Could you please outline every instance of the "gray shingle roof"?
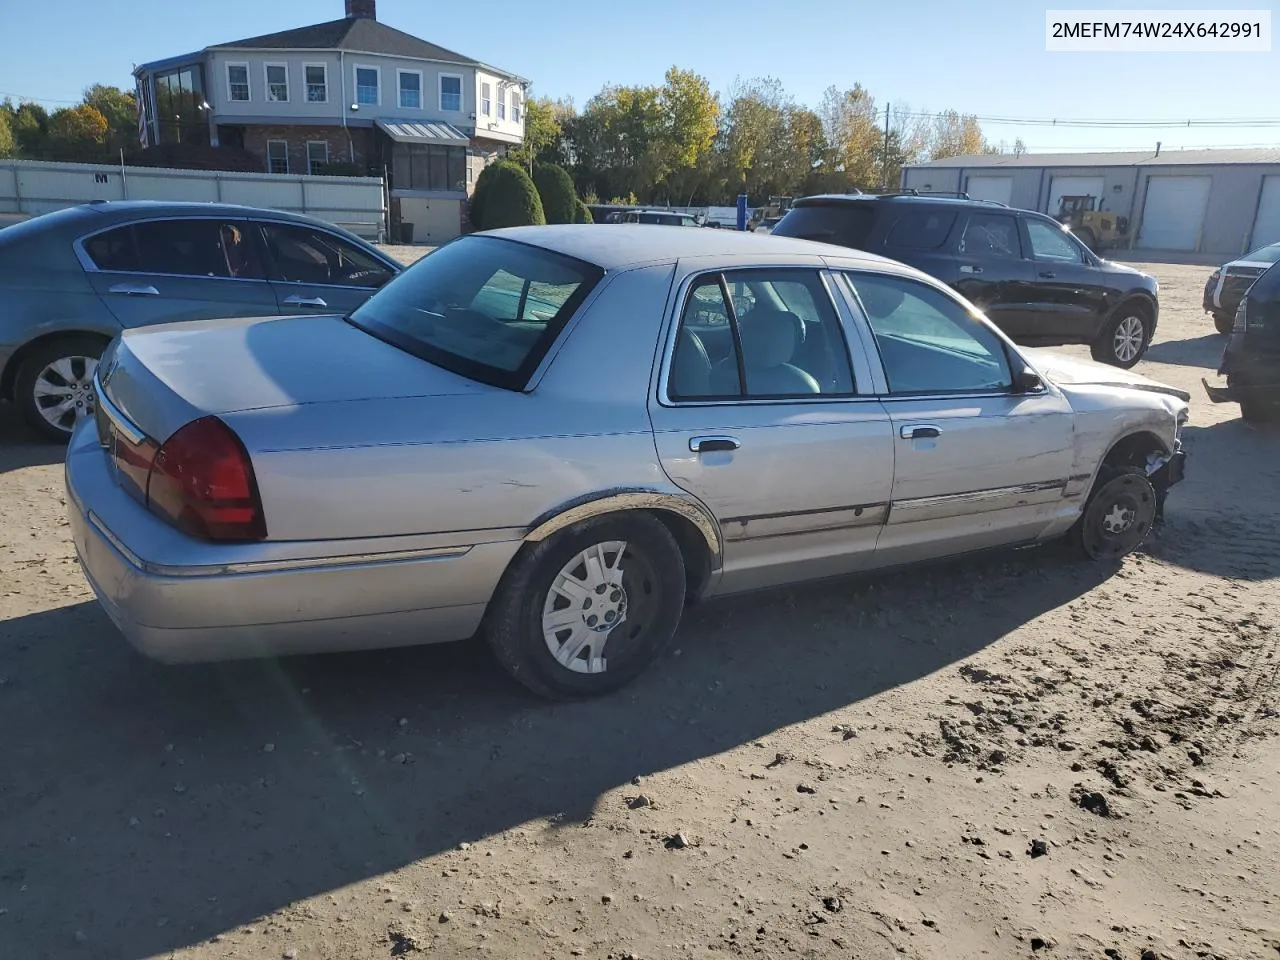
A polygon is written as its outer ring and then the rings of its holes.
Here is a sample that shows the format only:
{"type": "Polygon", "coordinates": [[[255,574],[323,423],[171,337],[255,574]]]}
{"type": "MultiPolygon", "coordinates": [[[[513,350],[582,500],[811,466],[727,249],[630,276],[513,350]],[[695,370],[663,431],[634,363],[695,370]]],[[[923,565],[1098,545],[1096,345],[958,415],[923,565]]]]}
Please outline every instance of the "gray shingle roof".
{"type": "Polygon", "coordinates": [[[345,18],[337,20],[214,45],[209,49],[287,49],[350,50],[413,59],[422,59],[485,67],[482,62],[418,38],[369,18],[345,18]]]}
{"type": "Polygon", "coordinates": [[[1155,166],[1244,164],[1280,164],[1280,146],[1267,148],[1162,150],[1158,157],[1154,151],[1126,151],[1087,153],[1027,153],[1017,156],[1010,154],[961,156],[910,165],[911,168],[956,168],[993,167],[1000,168],[1155,166]]]}

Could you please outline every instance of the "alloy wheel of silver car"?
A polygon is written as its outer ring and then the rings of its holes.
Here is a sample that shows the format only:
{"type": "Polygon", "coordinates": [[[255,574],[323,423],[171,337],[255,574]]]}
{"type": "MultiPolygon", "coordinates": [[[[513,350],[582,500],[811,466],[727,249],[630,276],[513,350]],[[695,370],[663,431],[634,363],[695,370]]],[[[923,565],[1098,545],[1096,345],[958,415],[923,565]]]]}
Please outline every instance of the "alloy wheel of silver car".
{"type": "Polygon", "coordinates": [[[49,363],[36,375],[32,388],[35,409],[52,428],[69,434],[78,423],[94,414],[95,404],[93,382],[98,363],[95,357],[73,355],[59,358],[49,363]]]}
{"type": "Polygon", "coordinates": [[[1117,325],[1113,337],[1112,350],[1117,360],[1126,365],[1130,364],[1138,358],[1143,350],[1146,339],[1146,328],[1141,317],[1134,315],[1130,315],[1121,319],[1117,325]]]}

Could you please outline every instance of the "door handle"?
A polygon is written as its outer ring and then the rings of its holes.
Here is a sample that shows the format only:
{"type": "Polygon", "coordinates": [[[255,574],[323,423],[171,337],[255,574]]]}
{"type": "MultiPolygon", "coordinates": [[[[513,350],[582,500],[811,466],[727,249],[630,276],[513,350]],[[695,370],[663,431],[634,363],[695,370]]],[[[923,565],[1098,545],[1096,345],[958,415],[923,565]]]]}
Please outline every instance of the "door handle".
{"type": "Polygon", "coordinates": [[[941,435],[941,431],[937,426],[929,424],[917,424],[913,425],[905,425],[900,428],[900,434],[901,438],[910,440],[915,439],[937,438],[941,435]]]}
{"type": "Polygon", "coordinates": [[[740,448],[740,442],[736,437],[717,435],[715,436],[702,436],[694,437],[689,440],[689,448],[691,452],[700,453],[722,451],[733,451],[740,448]]]}
{"type": "Polygon", "coordinates": [[[972,274],[979,274],[983,273],[983,269],[981,266],[969,265],[962,265],[958,268],[961,273],[972,274]]]}
{"type": "Polygon", "coordinates": [[[119,294],[133,296],[160,296],[159,290],[155,286],[151,285],[127,283],[120,283],[110,287],[108,291],[114,294],[119,294]]]}
{"type": "Polygon", "coordinates": [[[1056,277],[1056,273],[1052,271],[1044,271],[1039,273],[1039,277],[1047,279],[1052,279],[1056,277]]]}
{"type": "Polygon", "coordinates": [[[299,295],[292,295],[284,299],[283,304],[302,306],[317,307],[326,307],[328,306],[325,300],[319,297],[303,297],[299,295]]]}

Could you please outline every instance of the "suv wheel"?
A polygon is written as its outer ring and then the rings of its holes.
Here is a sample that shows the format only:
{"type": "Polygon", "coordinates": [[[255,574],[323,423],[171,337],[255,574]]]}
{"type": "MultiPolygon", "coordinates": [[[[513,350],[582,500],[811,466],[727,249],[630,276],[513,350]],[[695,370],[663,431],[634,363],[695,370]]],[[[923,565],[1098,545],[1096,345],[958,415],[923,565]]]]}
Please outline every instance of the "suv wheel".
{"type": "Polygon", "coordinates": [[[1149,346],[1150,334],[1149,322],[1143,309],[1131,303],[1121,306],[1103,328],[1101,335],[1091,348],[1093,357],[1096,361],[1126,369],[1133,367],[1145,354],[1149,346]]]}

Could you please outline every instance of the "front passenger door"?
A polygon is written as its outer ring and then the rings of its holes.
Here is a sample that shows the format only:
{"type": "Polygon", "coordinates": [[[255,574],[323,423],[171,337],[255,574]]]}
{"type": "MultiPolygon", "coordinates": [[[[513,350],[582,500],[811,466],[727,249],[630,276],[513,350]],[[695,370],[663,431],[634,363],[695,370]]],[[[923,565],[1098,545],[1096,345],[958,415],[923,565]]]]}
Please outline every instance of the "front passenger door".
{"type": "Polygon", "coordinates": [[[386,264],[342,238],[323,230],[299,224],[265,222],[260,225],[269,273],[280,311],[287,314],[348,314],[364,303],[373,293],[393,276],[393,272],[386,264]]]}
{"type": "Polygon", "coordinates": [[[848,271],[845,275],[877,344],[885,378],[883,402],[892,422],[895,464],[891,510],[877,548],[877,565],[891,565],[1034,539],[1054,520],[1078,511],[1078,502],[1064,498],[1073,465],[1074,413],[1066,400],[1049,385],[1035,393],[1017,394],[1012,387],[1013,372],[1003,340],[941,289],[910,278],[848,271]]]}
{"type": "Polygon", "coordinates": [[[1034,315],[1033,334],[1026,339],[1029,343],[1038,340],[1048,343],[1088,343],[1094,341],[1107,310],[1106,291],[1100,271],[1087,261],[1085,253],[1059,225],[1028,216],[1024,221],[1035,273],[1030,298],[1034,315]]]}

